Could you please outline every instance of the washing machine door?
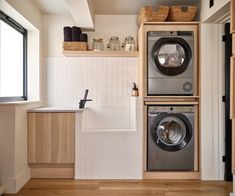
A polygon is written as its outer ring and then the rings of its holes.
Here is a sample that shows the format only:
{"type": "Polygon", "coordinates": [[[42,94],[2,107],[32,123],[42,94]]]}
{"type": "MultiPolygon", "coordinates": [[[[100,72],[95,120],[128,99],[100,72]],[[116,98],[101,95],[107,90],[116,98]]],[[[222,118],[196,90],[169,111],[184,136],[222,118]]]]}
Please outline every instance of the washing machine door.
{"type": "Polygon", "coordinates": [[[154,118],[152,123],[151,130],[151,134],[152,138],[157,146],[166,151],[178,151],[186,147],[192,137],[192,126],[190,122],[186,116],[182,114],[166,113],[161,113],[156,117],[154,118]]]}
{"type": "Polygon", "coordinates": [[[152,54],[152,59],[155,69],[161,73],[161,74],[169,76],[176,76],[181,74],[186,71],[192,59],[192,51],[188,43],[183,38],[177,37],[166,37],[164,38],[160,38],[154,45],[152,49],[151,56],[152,54]]]}

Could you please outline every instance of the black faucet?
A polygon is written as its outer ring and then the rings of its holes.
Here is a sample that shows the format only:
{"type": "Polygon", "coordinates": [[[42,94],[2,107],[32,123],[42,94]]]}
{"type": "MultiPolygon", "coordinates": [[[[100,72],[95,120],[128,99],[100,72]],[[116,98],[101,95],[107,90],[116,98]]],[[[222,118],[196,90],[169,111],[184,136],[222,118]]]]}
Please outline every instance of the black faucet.
{"type": "Polygon", "coordinates": [[[87,88],[85,91],[84,99],[81,99],[79,103],[79,108],[81,109],[85,108],[85,103],[88,101],[92,101],[92,99],[87,99],[88,93],[89,90],[87,88]]]}

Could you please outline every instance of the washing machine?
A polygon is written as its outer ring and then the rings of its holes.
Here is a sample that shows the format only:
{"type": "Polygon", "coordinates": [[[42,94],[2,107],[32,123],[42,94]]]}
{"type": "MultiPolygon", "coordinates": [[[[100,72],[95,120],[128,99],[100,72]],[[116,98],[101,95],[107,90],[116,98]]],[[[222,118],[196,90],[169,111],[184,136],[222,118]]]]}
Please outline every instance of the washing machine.
{"type": "Polygon", "coordinates": [[[195,118],[194,106],[156,106],[148,106],[148,120],[147,143],[147,171],[194,171],[194,134],[195,136],[194,127],[194,116],[195,118]]]}
{"type": "Polygon", "coordinates": [[[177,95],[188,96],[193,95],[194,91],[194,31],[151,31],[147,33],[148,51],[147,49],[148,56],[147,60],[148,74],[148,82],[147,80],[148,91],[147,92],[149,96],[155,96],[160,95],[164,96],[171,95],[177,95]]]}

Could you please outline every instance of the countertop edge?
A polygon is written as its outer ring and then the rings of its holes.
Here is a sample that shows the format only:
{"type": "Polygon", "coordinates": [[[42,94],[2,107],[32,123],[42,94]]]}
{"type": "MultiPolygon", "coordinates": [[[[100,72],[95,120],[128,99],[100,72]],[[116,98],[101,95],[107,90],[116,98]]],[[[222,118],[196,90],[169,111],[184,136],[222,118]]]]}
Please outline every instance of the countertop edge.
{"type": "Polygon", "coordinates": [[[42,103],[42,101],[40,100],[29,100],[25,101],[21,101],[7,102],[0,102],[0,106],[10,106],[8,105],[12,106],[17,105],[22,105],[33,104],[42,103]]]}
{"type": "Polygon", "coordinates": [[[59,108],[53,107],[38,107],[40,108],[36,108],[27,110],[28,113],[80,113],[86,110],[86,108],[82,109],[70,108],[64,108],[60,107],[62,108],[57,107],[59,108]]]}

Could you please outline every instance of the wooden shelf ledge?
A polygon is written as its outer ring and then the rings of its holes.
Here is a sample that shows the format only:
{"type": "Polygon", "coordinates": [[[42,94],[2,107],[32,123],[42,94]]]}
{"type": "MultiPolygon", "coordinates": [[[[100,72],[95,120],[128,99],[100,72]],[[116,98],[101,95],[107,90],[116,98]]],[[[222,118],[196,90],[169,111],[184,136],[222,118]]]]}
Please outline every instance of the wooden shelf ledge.
{"type": "Polygon", "coordinates": [[[164,102],[168,103],[173,102],[178,102],[187,103],[192,102],[198,104],[200,100],[200,97],[198,96],[144,96],[143,98],[145,102],[164,102]]]}
{"type": "Polygon", "coordinates": [[[126,51],[65,51],[63,52],[64,56],[69,57],[137,57],[139,56],[139,52],[137,51],[128,52],[126,51]]]}
{"type": "Polygon", "coordinates": [[[167,21],[163,22],[143,22],[142,25],[193,25],[200,24],[200,22],[198,21],[181,22],[180,21],[178,22],[167,21]]]}

